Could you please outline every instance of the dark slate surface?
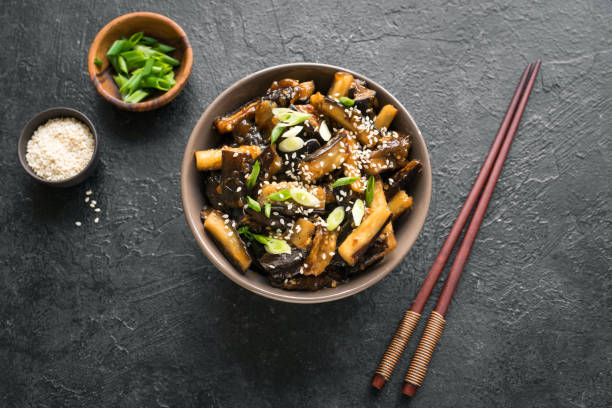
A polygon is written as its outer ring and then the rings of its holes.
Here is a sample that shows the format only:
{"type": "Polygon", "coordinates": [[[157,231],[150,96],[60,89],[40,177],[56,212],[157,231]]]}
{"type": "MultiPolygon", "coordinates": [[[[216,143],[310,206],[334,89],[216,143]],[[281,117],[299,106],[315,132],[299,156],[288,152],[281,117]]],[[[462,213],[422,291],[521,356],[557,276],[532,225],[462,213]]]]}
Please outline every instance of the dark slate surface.
{"type": "Polygon", "coordinates": [[[612,5],[609,1],[566,2],[422,2],[418,7],[398,0],[384,6],[371,2],[348,2],[343,5],[243,1],[206,3],[198,1],[26,2],[5,0],[0,7],[2,105],[0,232],[0,407],[345,407],[349,406],[480,407],[608,407],[612,405],[612,220],[610,200],[612,104],[612,5]],[[414,249],[391,275],[362,294],[335,303],[311,306],[288,305],[260,298],[242,289],[215,270],[196,245],[184,220],[180,201],[179,168],[187,136],[208,103],[227,86],[247,74],[270,65],[293,61],[317,61],[345,66],[364,73],[390,89],[411,110],[429,145],[434,173],[434,193],[427,223],[414,249]],[[424,385],[412,403],[399,395],[409,355],[382,393],[373,392],[368,381],[403,311],[407,308],[445,236],[491,142],[524,64],[539,57],[544,61],[529,106],[448,317],[448,324],[424,385]],[[194,70],[186,90],[170,105],[153,113],[135,114],[118,111],[97,95],[85,71],[86,52],[97,30],[114,17],[134,10],[151,10],[171,16],[186,30],[194,48],[194,70]],[[64,105],[80,109],[93,120],[103,141],[102,162],[94,177],[82,185],[61,192],[35,184],[20,168],[15,152],[18,133],[30,116],[45,108],[64,105]],[[99,225],[82,199],[89,188],[102,211],[99,225]]]}

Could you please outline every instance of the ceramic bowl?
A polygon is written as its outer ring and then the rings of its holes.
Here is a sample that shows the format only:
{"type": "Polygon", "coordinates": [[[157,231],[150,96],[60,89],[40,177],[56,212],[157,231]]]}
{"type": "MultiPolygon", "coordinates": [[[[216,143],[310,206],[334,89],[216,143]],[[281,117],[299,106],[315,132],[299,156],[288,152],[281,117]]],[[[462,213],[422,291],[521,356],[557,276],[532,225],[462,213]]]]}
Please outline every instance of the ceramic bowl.
{"type": "Polygon", "coordinates": [[[49,109],[39,113],[30,120],[23,129],[18,141],[18,155],[20,163],[26,172],[37,181],[43,184],[54,187],[70,187],[79,184],[89,177],[93,172],[98,162],[99,148],[99,140],[95,129],[92,122],[82,113],[74,109],[63,107],[58,107],[49,109]],[[95,145],[93,154],[87,166],[77,174],[67,179],[56,181],[47,180],[37,175],[29,165],[26,160],[27,144],[36,129],[51,119],[64,117],[72,117],[82,122],[88,126],[94,138],[95,145]]]}
{"type": "Polygon", "coordinates": [[[375,82],[365,76],[344,68],[328,65],[312,63],[295,63],[272,67],[249,75],[232,85],[209,104],[194,128],[187,143],[182,163],[181,178],[181,191],[185,215],[189,226],[198,244],[206,255],[219,270],[239,285],[259,295],[285,302],[302,303],[320,303],[344,298],[355,294],[377,283],[397,266],[410,250],[420,233],[428,212],[432,187],[431,167],[425,142],[416,124],[408,112],[392,94],[375,82]],[[368,86],[376,91],[380,105],[391,104],[397,108],[398,112],[393,123],[393,128],[412,134],[412,145],[410,157],[422,160],[423,170],[410,192],[414,199],[414,206],[411,212],[404,215],[396,221],[396,229],[397,247],[380,262],[362,272],[347,282],[339,285],[335,288],[326,288],[315,292],[303,291],[288,291],[271,286],[265,277],[253,270],[249,270],[243,275],[231,264],[204,229],[200,217],[200,210],[206,201],[202,186],[202,174],[196,170],[194,151],[217,147],[228,135],[219,135],[212,127],[215,118],[234,110],[243,104],[262,95],[273,81],[285,78],[294,78],[301,81],[314,80],[317,89],[325,93],[331,84],[333,76],[336,71],[349,72],[367,82],[368,86]]]}

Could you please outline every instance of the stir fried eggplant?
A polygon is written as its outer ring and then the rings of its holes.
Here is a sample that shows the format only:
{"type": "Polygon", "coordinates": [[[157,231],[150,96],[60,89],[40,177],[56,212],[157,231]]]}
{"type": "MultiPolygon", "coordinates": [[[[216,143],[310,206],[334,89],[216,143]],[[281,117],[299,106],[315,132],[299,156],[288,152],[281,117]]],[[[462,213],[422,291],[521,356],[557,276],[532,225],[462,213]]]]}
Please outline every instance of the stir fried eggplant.
{"type": "Polygon", "coordinates": [[[221,117],[216,119],[214,123],[215,128],[217,129],[219,133],[231,133],[235,126],[243,120],[250,120],[254,117],[257,105],[259,104],[259,100],[257,100],[244,105],[240,108],[231,114],[227,116],[221,117]]]}
{"type": "Polygon", "coordinates": [[[204,227],[233,264],[243,273],[249,268],[267,277],[271,286],[289,290],[316,290],[341,284],[375,263],[379,262],[397,246],[393,221],[412,208],[411,183],[422,167],[421,162],[410,157],[410,136],[391,129],[398,110],[389,104],[379,109],[377,93],[363,81],[346,72],[337,72],[326,95],[316,91],[315,82],[286,78],[273,82],[263,96],[214,121],[214,128],[221,134],[228,134],[220,147],[195,152],[196,167],[204,172],[202,188],[208,202],[201,212],[204,227]]]}
{"type": "Polygon", "coordinates": [[[231,223],[226,224],[222,213],[217,210],[211,210],[206,216],[204,223],[205,230],[212,236],[235,266],[243,273],[248,269],[252,261],[247,251],[244,243],[231,223]]]}

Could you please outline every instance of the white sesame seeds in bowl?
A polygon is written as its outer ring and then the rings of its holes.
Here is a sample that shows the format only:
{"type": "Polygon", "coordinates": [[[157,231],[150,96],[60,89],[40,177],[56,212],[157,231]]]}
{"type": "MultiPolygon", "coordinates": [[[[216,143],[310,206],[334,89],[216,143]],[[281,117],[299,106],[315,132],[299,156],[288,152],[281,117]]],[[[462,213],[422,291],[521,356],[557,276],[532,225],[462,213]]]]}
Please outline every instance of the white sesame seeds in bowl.
{"type": "Polygon", "coordinates": [[[99,143],[95,129],[90,120],[82,113],[76,110],[68,108],[53,108],[44,111],[35,116],[27,123],[22,132],[18,144],[18,154],[20,162],[27,173],[40,183],[55,187],[69,187],[80,183],[91,175],[96,165],[99,148],[99,143]]]}

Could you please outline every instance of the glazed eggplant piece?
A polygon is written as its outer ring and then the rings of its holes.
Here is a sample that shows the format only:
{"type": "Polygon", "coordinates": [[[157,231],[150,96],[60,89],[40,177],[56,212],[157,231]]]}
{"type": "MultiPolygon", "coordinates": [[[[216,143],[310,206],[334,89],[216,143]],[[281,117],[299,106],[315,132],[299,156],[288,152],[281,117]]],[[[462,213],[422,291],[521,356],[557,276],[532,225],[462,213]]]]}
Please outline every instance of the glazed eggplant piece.
{"type": "Polygon", "coordinates": [[[328,143],[316,151],[306,157],[298,166],[301,178],[305,181],[309,183],[315,182],[325,175],[341,167],[348,155],[348,134],[345,132],[339,132],[336,136],[331,139],[328,143]]]}
{"type": "Polygon", "coordinates": [[[362,114],[371,116],[378,107],[378,101],[376,97],[376,91],[371,89],[367,88],[364,81],[355,78],[348,93],[349,98],[354,99],[354,106],[360,110],[362,114]]]}
{"type": "Polygon", "coordinates": [[[375,119],[374,124],[378,129],[389,129],[392,122],[397,113],[397,109],[391,105],[385,105],[378,114],[375,119]]]}
{"type": "Polygon", "coordinates": [[[359,149],[359,144],[356,140],[352,138],[348,138],[347,143],[348,150],[346,159],[343,165],[343,172],[346,177],[358,177],[359,179],[354,182],[350,185],[351,190],[357,193],[361,193],[365,192],[366,187],[366,183],[362,176],[361,168],[355,159],[357,155],[355,152],[359,149]]]}
{"type": "Polygon", "coordinates": [[[388,203],[388,207],[392,214],[392,220],[396,219],[400,216],[407,210],[412,208],[413,203],[413,199],[405,191],[399,190],[388,203]]]}
{"type": "Polygon", "coordinates": [[[223,168],[223,152],[226,151],[239,154],[247,153],[254,159],[258,158],[261,153],[261,147],[254,145],[234,147],[223,146],[222,148],[197,151],[195,153],[196,166],[198,170],[217,170],[223,168]]]}
{"type": "Polygon", "coordinates": [[[334,75],[334,79],[332,84],[328,92],[329,97],[337,100],[342,97],[346,97],[349,93],[349,90],[353,82],[353,75],[345,72],[336,72],[334,75]]]}
{"type": "Polygon", "coordinates": [[[231,223],[226,224],[222,213],[217,210],[213,210],[207,213],[204,223],[204,228],[207,233],[211,235],[228,258],[242,273],[245,273],[251,264],[252,260],[248,252],[244,243],[231,223]]]}
{"type": "Polygon", "coordinates": [[[374,125],[370,118],[361,114],[358,109],[348,108],[336,101],[319,93],[315,93],[310,99],[311,104],[322,114],[336,122],[345,129],[356,134],[357,138],[361,144],[369,148],[377,144],[380,136],[380,132],[374,125]]]}
{"type": "Polygon", "coordinates": [[[311,249],[303,265],[303,275],[311,275],[318,276],[323,273],[331,261],[333,256],[335,253],[338,234],[338,230],[330,231],[325,227],[321,226],[317,226],[311,249]]]}
{"type": "Polygon", "coordinates": [[[273,212],[269,218],[264,213],[255,211],[248,206],[244,211],[244,217],[240,220],[240,225],[247,225],[257,231],[261,231],[262,228],[268,230],[277,228],[280,226],[289,224],[291,222],[291,218],[285,216],[277,211],[273,212]]]}
{"type": "Polygon", "coordinates": [[[396,169],[405,165],[407,161],[407,157],[411,146],[409,135],[398,135],[396,137],[391,136],[383,138],[377,148],[370,153],[370,159],[365,168],[366,173],[372,175],[376,175],[383,172],[396,169]]]}
{"type": "Polygon", "coordinates": [[[274,115],[272,109],[277,107],[276,103],[272,102],[268,100],[264,100],[257,106],[255,114],[255,122],[258,127],[263,130],[271,131],[278,122],[278,120],[274,115]]]}
{"type": "Polygon", "coordinates": [[[226,207],[235,208],[244,205],[245,196],[247,191],[246,180],[251,171],[253,160],[250,154],[244,153],[239,153],[226,150],[222,152],[223,156],[223,167],[221,173],[221,183],[219,184],[221,189],[220,196],[221,201],[226,207]]]}
{"type": "Polygon", "coordinates": [[[241,145],[251,145],[263,147],[264,145],[264,139],[257,126],[252,122],[247,120],[243,120],[238,123],[232,132],[232,136],[236,144],[241,145]]]}
{"type": "Polygon", "coordinates": [[[259,258],[259,265],[269,274],[269,279],[276,280],[282,280],[290,278],[299,272],[299,269],[306,256],[306,251],[296,248],[291,248],[291,253],[271,254],[266,252],[263,256],[259,258]]]}
{"type": "Polygon", "coordinates": [[[295,223],[290,240],[289,240],[292,245],[300,249],[307,250],[312,244],[313,238],[315,231],[315,225],[306,218],[299,218],[295,223]]]}
{"type": "Polygon", "coordinates": [[[389,178],[388,183],[385,187],[385,192],[387,199],[391,198],[397,194],[400,189],[406,190],[409,185],[416,175],[422,171],[422,163],[418,160],[412,160],[402,168],[396,172],[389,178]]]}
{"type": "MultiPolygon", "coordinates": [[[[394,250],[397,245],[395,237],[392,223],[389,221],[383,228],[381,233],[374,241],[362,258],[363,260],[361,263],[360,268],[364,269],[366,267],[375,263],[389,253],[394,250]]],[[[388,207],[387,201],[384,192],[383,183],[381,179],[377,177],[374,186],[374,193],[372,202],[369,210],[372,212],[388,207]]]]}
{"type": "Polygon", "coordinates": [[[273,176],[282,170],[283,163],[282,159],[276,150],[276,145],[275,144],[271,145],[268,145],[263,151],[259,158],[260,164],[260,171],[258,177],[256,181],[254,190],[258,190],[264,182],[271,180],[273,176]]]}
{"type": "Polygon", "coordinates": [[[351,266],[355,266],[358,262],[360,257],[365,253],[374,240],[382,231],[391,218],[391,213],[389,209],[384,207],[370,213],[360,225],[351,232],[338,248],[338,252],[346,263],[351,266]]]}
{"type": "Polygon", "coordinates": [[[309,98],[314,91],[315,86],[313,81],[309,81],[301,83],[294,79],[284,79],[282,80],[273,82],[267,91],[264,99],[272,101],[279,105],[277,106],[286,107],[290,104],[307,102],[309,98]]]}
{"type": "MultiPolygon", "coordinates": [[[[326,196],[324,188],[316,185],[311,185],[303,186],[296,182],[275,182],[262,185],[261,191],[257,199],[262,206],[268,200],[268,196],[282,190],[289,190],[292,188],[303,188],[316,197],[319,201],[319,205],[312,207],[306,207],[310,209],[324,209],[326,196]]],[[[287,207],[288,204],[294,206],[301,206],[290,199],[277,204],[283,207],[287,207]]]]}
{"type": "Polygon", "coordinates": [[[221,184],[222,180],[221,171],[213,171],[208,173],[207,177],[204,180],[204,188],[205,194],[211,206],[215,209],[220,210],[224,210],[223,203],[222,192],[222,188],[221,184]]]}
{"type": "Polygon", "coordinates": [[[234,112],[229,115],[225,116],[215,119],[214,124],[219,133],[231,133],[237,124],[244,120],[252,120],[255,114],[257,105],[260,103],[259,99],[251,102],[244,105],[234,112]]]}

